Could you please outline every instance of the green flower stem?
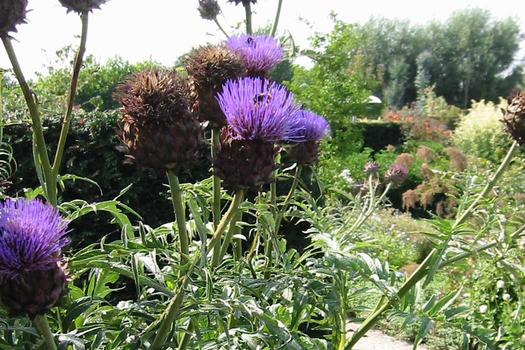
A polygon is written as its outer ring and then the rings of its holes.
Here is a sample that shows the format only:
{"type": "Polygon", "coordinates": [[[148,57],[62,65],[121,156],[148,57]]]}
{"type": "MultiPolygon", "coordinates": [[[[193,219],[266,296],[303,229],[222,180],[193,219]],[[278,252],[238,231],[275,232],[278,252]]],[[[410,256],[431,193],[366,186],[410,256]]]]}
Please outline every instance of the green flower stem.
{"type": "Polygon", "coordinates": [[[52,169],[47,151],[46,144],[38,108],[37,104],[32,92],[27,83],[17,58],[10,38],[6,36],[2,36],[1,38],[11,63],[27,104],[32,124],[33,135],[35,139],[36,149],[40,160],[39,164],[35,164],[36,167],[41,166],[43,169],[45,183],[41,184],[41,185],[46,187],[47,199],[53,206],[57,206],[57,179],[52,177],[52,169]]]}
{"type": "MultiPolygon", "coordinates": [[[[219,224],[221,216],[221,179],[217,176],[213,174],[213,194],[212,213],[214,228],[215,231],[219,224]]],[[[214,150],[215,144],[219,144],[220,132],[218,129],[213,128],[211,131],[211,156],[214,157],[214,150]]],[[[214,249],[212,258],[213,266],[217,266],[220,260],[220,249],[214,249]]]]}
{"type": "Polygon", "coordinates": [[[512,159],[517,152],[519,148],[519,144],[515,141],[514,141],[508,152],[506,156],[495,173],[494,173],[485,187],[475,200],[466,211],[462,213],[461,217],[455,222],[452,229],[454,229],[468,219],[472,213],[473,209],[478,205],[479,201],[487,195],[492,189],[509,165],[512,159]]]}
{"type": "Polygon", "coordinates": [[[161,317],[164,316],[156,336],[152,344],[151,349],[161,349],[164,345],[167,339],[169,331],[173,323],[176,319],[179,313],[180,307],[184,299],[185,294],[184,289],[187,286],[189,279],[187,275],[183,278],[182,286],[181,284],[180,289],[172,299],[165,312],[161,317]]]}
{"type": "Polygon", "coordinates": [[[360,215],[354,224],[350,229],[348,232],[355,232],[370,216],[375,210],[377,208],[378,204],[382,202],[386,196],[386,195],[392,187],[392,183],[389,183],[379,199],[376,201],[374,201],[375,191],[376,190],[371,187],[371,200],[369,208],[368,208],[364,214],[365,215],[360,215]]]}
{"type": "Polygon", "coordinates": [[[227,33],[223,28],[216,17],[213,19],[218,28],[219,28],[226,37],[228,39],[229,39],[229,35],[227,33]]]}
{"type": "Polygon", "coordinates": [[[274,232],[268,232],[267,237],[265,244],[265,254],[267,261],[264,277],[267,279],[270,277],[270,271],[272,264],[272,246],[273,248],[272,236],[277,238],[280,228],[281,222],[294,194],[299,182],[300,176],[303,167],[299,164],[297,164],[295,175],[290,189],[284,202],[282,206],[277,215],[275,223],[274,232]]]}
{"type": "MultiPolygon", "coordinates": [[[[239,261],[242,257],[243,256],[242,245],[242,240],[239,238],[235,238],[235,240],[234,257],[235,261],[239,261]]],[[[242,221],[242,217],[243,215],[242,211],[238,211],[236,216],[235,219],[236,222],[242,221]]],[[[241,231],[241,227],[237,226],[235,226],[235,233],[240,235],[241,231]]]]}
{"type": "Polygon", "coordinates": [[[189,342],[191,339],[194,328],[193,322],[190,319],[187,327],[183,337],[180,343],[178,350],[185,350],[188,348],[189,342]]]}
{"type": "Polygon", "coordinates": [[[45,341],[47,350],[56,350],[57,348],[55,342],[54,337],[52,333],[47,319],[45,315],[37,315],[33,321],[37,330],[44,339],[45,341]]]}
{"type": "Polygon", "coordinates": [[[243,3],[244,9],[245,7],[246,21],[246,33],[249,35],[253,34],[252,25],[252,17],[251,4],[249,0],[244,0],[243,3]]]}
{"type": "MultiPolygon", "coordinates": [[[[213,267],[218,266],[218,265],[222,260],[226,254],[235,233],[237,220],[241,211],[237,211],[237,212],[232,218],[230,222],[228,230],[223,240],[222,244],[221,248],[220,246],[220,252],[218,261],[213,261],[213,267]]],[[[214,249],[214,252],[219,250],[219,249],[214,249]]]]}
{"type": "MultiPolygon", "coordinates": [[[[196,256],[187,273],[183,278],[182,281],[179,285],[179,288],[170,302],[166,310],[161,316],[161,325],[155,338],[152,345],[152,349],[161,349],[165,343],[170,329],[173,323],[176,319],[179,313],[180,308],[184,299],[185,289],[189,282],[189,277],[200,259],[200,256],[196,256]]],[[[220,240],[222,234],[237,211],[243,197],[243,190],[237,190],[228,210],[221,220],[212,238],[208,243],[207,252],[211,251],[217,244],[220,240]]]]}
{"type": "Polygon", "coordinates": [[[228,210],[221,220],[214,233],[211,239],[208,243],[207,250],[208,252],[215,248],[215,247],[221,240],[222,235],[226,228],[228,224],[236,214],[238,210],[239,205],[242,201],[244,194],[243,190],[237,190],[235,194],[228,210]]]}
{"type": "MultiPolygon", "coordinates": [[[[498,169],[492,176],[482,192],[478,195],[476,199],[466,211],[457,219],[453,225],[452,230],[466,221],[470,216],[477,205],[492,189],[506,169],[509,165],[519,146],[516,141],[514,142],[498,169]]],[[[391,308],[395,300],[390,299],[381,306],[372,314],[365,320],[354,334],[344,350],[351,350],[356,343],[365,335],[367,331],[371,329],[379,320],[385,311],[391,308]]],[[[398,292],[396,300],[404,297],[412,287],[424,277],[427,273],[434,256],[437,252],[437,249],[433,249],[430,253],[416,270],[410,277],[401,287],[398,292]]]]}
{"type": "Polygon", "coordinates": [[[273,25],[272,24],[271,36],[274,37],[277,31],[277,29],[279,22],[282,6],[283,0],[279,0],[275,18],[273,25]]]}
{"type": "Polygon", "coordinates": [[[167,174],[171,191],[171,196],[179,235],[180,245],[181,261],[181,265],[184,265],[187,261],[189,253],[189,241],[186,229],[185,215],[185,211],[184,206],[182,199],[182,191],[181,191],[178,177],[171,171],[168,171],[167,174]]]}
{"type": "Polygon", "coordinates": [[[81,68],[84,54],[86,50],[86,45],[88,30],[88,15],[89,11],[85,11],[81,14],[82,32],[79,47],[75,58],[71,80],[66,111],[63,121],[62,127],[52,169],[54,179],[58,176],[68,133],[72,117],[72,113],[78,82],[79,75],[81,68]]]}
{"type": "MultiPolygon", "coordinates": [[[[456,262],[463,259],[482,252],[489,249],[497,246],[499,242],[494,240],[493,242],[477,247],[470,251],[466,251],[462,253],[456,255],[451,258],[444,261],[439,265],[439,268],[443,268],[456,262]]],[[[525,225],[516,230],[510,237],[511,242],[512,241],[520,236],[525,230],[525,225]]]]}

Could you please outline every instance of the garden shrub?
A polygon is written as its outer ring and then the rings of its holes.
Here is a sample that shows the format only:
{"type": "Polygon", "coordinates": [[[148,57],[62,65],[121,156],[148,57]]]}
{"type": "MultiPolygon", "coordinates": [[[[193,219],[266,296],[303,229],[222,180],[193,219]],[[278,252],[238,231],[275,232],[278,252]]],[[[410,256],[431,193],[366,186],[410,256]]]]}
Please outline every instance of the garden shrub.
{"type": "Polygon", "coordinates": [[[496,163],[502,160],[512,142],[508,135],[503,132],[502,115],[501,109],[506,108],[507,104],[506,100],[500,99],[500,104],[496,104],[482,100],[478,102],[473,101],[472,106],[467,113],[461,120],[453,135],[453,141],[455,145],[465,153],[471,155],[496,163]]]}

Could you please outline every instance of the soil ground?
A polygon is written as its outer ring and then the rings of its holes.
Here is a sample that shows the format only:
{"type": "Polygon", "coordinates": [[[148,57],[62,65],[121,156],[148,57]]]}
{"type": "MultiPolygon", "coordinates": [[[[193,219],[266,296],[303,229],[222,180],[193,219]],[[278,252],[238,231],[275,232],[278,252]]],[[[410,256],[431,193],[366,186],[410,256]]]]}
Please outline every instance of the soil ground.
{"type": "MultiPolygon", "coordinates": [[[[414,345],[404,341],[398,340],[392,337],[385,335],[381,331],[373,329],[369,331],[365,337],[361,338],[354,348],[354,350],[412,350],[414,345]]],[[[349,329],[356,330],[360,324],[354,323],[349,324],[349,329]]],[[[428,350],[425,346],[421,345],[416,349],[421,350],[428,350]]]]}

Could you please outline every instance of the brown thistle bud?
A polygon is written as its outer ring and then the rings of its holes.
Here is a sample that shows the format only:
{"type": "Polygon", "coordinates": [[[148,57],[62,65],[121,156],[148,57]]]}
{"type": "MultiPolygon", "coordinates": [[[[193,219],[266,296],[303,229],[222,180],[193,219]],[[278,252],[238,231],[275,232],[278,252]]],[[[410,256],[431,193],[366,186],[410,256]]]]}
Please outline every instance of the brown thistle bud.
{"type": "Polygon", "coordinates": [[[30,319],[34,319],[38,315],[43,315],[50,311],[50,309],[58,304],[61,297],[67,293],[68,277],[60,263],[54,262],[50,262],[49,269],[39,270],[32,270],[20,275],[18,279],[7,279],[0,284],[0,298],[3,304],[8,308],[10,316],[19,316],[28,315],[30,319]]]}
{"type": "Polygon", "coordinates": [[[185,60],[185,65],[189,75],[190,85],[193,104],[192,109],[196,114],[199,120],[204,121],[209,121],[211,127],[222,127],[226,125],[226,120],[224,114],[220,108],[215,96],[222,91],[222,86],[230,79],[234,79],[246,75],[246,70],[239,58],[223,45],[206,45],[192,51],[185,60]]]}
{"type": "Polygon", "coordinates": [[[67,12],[73,11],[79,13],[87,11],[91,11],[94,9],[99,9],[101,5],[108,1],[106,0],[59,0],[63,7],[67,8],[67,12]]]}
{"type": "Polygon", "coordinates": [[[511,138],[515,140],[519,145],[523,145],[525,142],[525,91],[521,91],[518,95],[511,100],[504,114],[504,118],[502,122],[504,123],[504,131],[510,134],[511,138]]]}
{"type": "Polygon", "coordinates": [[[213,165],[214,173],[224,181],[224,185],[233,187],[235,189],[243,189],[245,188],[258,189],[263,185],[274,181],[273,176],[273,171],[279,167],[275,162],[275,158],[281,147],[273,145],[274,143],[261,140],[236,140],[232,138],[230,133],[227,128],[223,128],[221,134],[220,143],[215,145],[214,150],[213,165]]]}
{"type": "Polygon", "coordinates": [[[0,37],[7,37],[9,32],[17,32],[16,26],[20,24],[25,23],[26,13],[26,8],[29,0],[0,0],[0,37]]]}
{"type": "Polygon", "coordinates": [[[212,20],[216,19],[216,18],[221,11],[220,7],[217,1],[215,0],[199,0],[199,5],[198,10],[202,18],[206,20],[212,20]]]}
{"type": "Polygon", "coordinates": [[[123,144],[121,149],[128,153],[127,157],[136,161],[139,166],[152,169],[160,173],[167,171],[173,171],[176,175],[182,171],[189,170],[196,162],[200,156],[205,144],[200,123],[194,119],[189,109],[189,89],[185,81],[180,78],[174,70],[162,70],[152,69],[134,75],[124,83],[118,86],[115,98],[120,102],[123,118],[119,124],[118,135],[123,144]]]}

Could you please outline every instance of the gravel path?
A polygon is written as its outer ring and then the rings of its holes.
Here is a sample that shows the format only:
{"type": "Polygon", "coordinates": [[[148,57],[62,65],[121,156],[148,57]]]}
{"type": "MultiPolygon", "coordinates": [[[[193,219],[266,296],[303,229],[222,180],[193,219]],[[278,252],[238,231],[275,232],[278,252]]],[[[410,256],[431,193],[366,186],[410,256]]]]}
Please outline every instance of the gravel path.
{"type": "MultiPolygon", "coordinates": [[[[355,345],[354,350],[413,350],[413,344],[395,339],[395,338],[388,336],[384,334],[380,331],[374,329],[369,331],[365,337],[361,338],[359,342],[355,345]]],[[[356,330],[360,324],[354,323],[349,324],[349,329],[356,330]]],[[[421,350],[428,350],[425,346],[421,345],[416,349],[421,350]]]]}

